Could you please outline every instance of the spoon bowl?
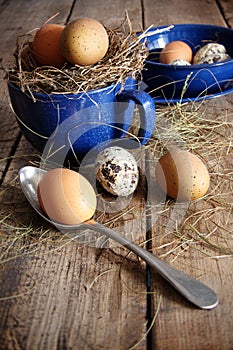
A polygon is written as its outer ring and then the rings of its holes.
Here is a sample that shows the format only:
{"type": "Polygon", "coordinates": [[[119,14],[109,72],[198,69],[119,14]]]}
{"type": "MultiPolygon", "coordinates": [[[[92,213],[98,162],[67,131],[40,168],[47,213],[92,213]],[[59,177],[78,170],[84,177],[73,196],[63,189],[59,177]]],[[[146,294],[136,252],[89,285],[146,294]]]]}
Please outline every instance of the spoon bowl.
{"type": "Polygon", "coordinates": [[[211,309],[217,306],[218,302],[218,299],[214,291],[202,283],[183,272],[174,268],[168,264],[162,261],[146,250],[136,245],[113,230],[97,222],[93,219],[84,222],[84,223],[77,225],[66,225],[52,221],[41,210],[37,195],[37,187],[42,177],[46,172],[46,170],[31,166],[25,166],[19,170],[19,181],[23,192],[28,201],[37,213],[45,220],[60,230],[72,233],[83,228],[87,228],[100,233],[124,246],[139,256],[149,265],[153,268],[171,284],[182,295],[193,304],[203,309],[211,309]]]}

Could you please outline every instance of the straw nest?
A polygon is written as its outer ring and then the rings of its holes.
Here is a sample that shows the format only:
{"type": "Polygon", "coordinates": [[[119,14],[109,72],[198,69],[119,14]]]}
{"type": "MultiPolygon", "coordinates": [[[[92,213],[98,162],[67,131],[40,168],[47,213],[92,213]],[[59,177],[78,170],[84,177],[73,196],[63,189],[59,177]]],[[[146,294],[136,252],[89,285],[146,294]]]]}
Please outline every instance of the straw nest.
{"type": "Polygon", "coordinates": [[[126,77],[138,78],[140,76],[144,61],[148,54],[144,40],[147,30],[139,35],[132,31],[130,20],[126,12],[124,21],[119,28],[114,29],[106,28],[109,38],[109,48],[104,58],[95,64],[88,66],[73,65],[66,63],[61,69],[51,66],[38,66],[33,55],[32,49],[33,33],[29,33],[18,37],[14,55],[15,59],[15,66],[7,72],[9,81],[18,86],[24,91],[46,93],[77,93],[105,87],[112,84],[123,83],[126,77]]]}

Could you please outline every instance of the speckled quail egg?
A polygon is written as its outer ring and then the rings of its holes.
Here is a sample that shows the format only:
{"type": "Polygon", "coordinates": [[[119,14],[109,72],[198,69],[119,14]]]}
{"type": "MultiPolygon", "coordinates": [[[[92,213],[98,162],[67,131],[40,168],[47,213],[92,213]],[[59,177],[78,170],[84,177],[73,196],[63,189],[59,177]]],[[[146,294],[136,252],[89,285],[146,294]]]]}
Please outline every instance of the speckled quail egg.
{"type": "Polygon", "coordinates": [[[193,63],[196,64],[210,64],[224,61],[230,59],[230,56],[227,54],[226,49],[223,44],[213,43],[208,43],[198,50],[193,59],[193,63]]]}
{"type": "Polygon", "coordinates": [[[176,60],[170,62],[171,65],[182,66],[187,66],[191,65],[191,63],[185,60],[180,59],[176,59],[176,60]]]}
{"type": "Polygon", "coordinates": [[[123,196],[127,196],[133,193],[137,186],[139,177],[139,173],[137,163],[134,157],[130,152],[123,148],[115,146],[104,149],[98,155],[96,161],[96,175],[97,179],[106,191],[114,195],[123,196]]]}

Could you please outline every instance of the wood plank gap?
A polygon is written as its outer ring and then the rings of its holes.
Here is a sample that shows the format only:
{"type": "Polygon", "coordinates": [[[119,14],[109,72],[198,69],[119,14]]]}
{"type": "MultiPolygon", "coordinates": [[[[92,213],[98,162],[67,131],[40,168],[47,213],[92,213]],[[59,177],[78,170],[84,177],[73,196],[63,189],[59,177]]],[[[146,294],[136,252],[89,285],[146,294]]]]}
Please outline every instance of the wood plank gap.
{"type": "MultiPolygon", "coordinates": [[[[152,315],[152,307],[151,286],[151,268],[147,263],[146,265],[146,289],[147,293],[146,304],[146,316],[147,320],[146,331],[147,329],[146,346],[147,350],[152,350],[153,343],[152,338],[152,330],[150,330],[151,323],[153,318],[152,315]]],[[[152,247],[151,246],[151,221],[150,214],[147,217],[147,212],[149,211],[150,213],[150,207],[146,204],[146,244],[146,249],[150,251],[152,247]]],[[[142,29],[145,30],[145,11],[144,0],[141,0],[141,13],[142,29]]],[[[147,204],[147,191],[148,189],[146,189],[146,201],[147,204]]],[[[146,165],[146,167],[146,174],[148,170],[146,165]]],[[[147,160],[147,155],[146,158],[147,160]]]]}
{"type": "Polygon", "coordinates": [[[231,28],[230,24],[227,19],[225,15],[224,9],[223,8],[221,4],[221,1],[217,0],[216,0],[216,4],[220,12],[227,27],[231,28]]]}
{"type": "Polygon", "coordinates": [[[142,20],[142,27],[144,31],[145,29],[145,13],[144,0],[141,0],[141,6],[142,20]]]}
{"type": "Polygon", "coordinates": [[[74,0],[70,8],[70,10],[67,17],[65,24],[67,24],[70,20],[72,16],[74,8],[76,4],[77,0],[74,0]]]}
{"type": "Polygon", "coordinates": [[[7,5],[8,5],[9,1],[10,0],[6,0],[2,1],[2,3],[0,5],[0,15],[4,10],[7,5]]]}
{"type": "Polygon", "coordinates": [[[153,344],[152,338],[153,334],[152,331],[151,324],[153,320],[152,313],[152,307],[151,288],[151,268],[148,264],[146,267],[147,285],[147,337],[146,342],[147,350],[152,350],[153,344]]]}
{"type": "MultiPolygon", "coordinates": [[[[153,304],[153,300],[151,292],[151,278],[152,270],[151,268],[147,263],[146,268],[146,278],[147,300],[147,337],[146,342],[147,350],[153,350],[153,342],[152,338],[153,334],[151,324],[153,320],[153,314],[152,310],[153,304]]],[[[149,204],[148,203],[148,187],[147,185],[146,192],[146,248],[148,251],[152,251],[152,233],[151,226],[152,228],[151,213],[151,208],[149,204]]],[[[146,174],[149,174],[149,170],[148,163],[149,165],[147,153],[145,156],[146,169],[146,174]]]]}
{"type": "Polygon", "coordinates": [[[12,161],[12,159],[16,152],[22,136],[22,132],[20,131],[19,131],[17,136],[9,153],[8,158],[6,162],[5,168],[2,173],[2,175],[0,181],[0,186],[1,186],[4,180],[8,170],[12,161]]]}

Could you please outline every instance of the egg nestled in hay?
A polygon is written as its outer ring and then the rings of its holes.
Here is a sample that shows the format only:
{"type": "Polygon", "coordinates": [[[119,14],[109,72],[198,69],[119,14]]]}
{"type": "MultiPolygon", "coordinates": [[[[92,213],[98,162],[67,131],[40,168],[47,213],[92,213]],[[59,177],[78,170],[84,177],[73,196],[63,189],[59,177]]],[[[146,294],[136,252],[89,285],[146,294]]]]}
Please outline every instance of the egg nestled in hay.
{"type": "Polygon", "coordinates": [[[166,153],[160,158],[156,168],[156,178],[161,189],[169,196],[180,201],[186,201],[195,200],[202,197],[207,193],[210,183],[210,177],[207,168],[200,158],[190,152],[179,149],[172,149],[166,153]]]}
{"type": "MultiPolygon", "coordinates": [[[[137,79],[141,74],[144,64],[145,59],[148,55],[148,49],[144,43],[146,31],[139,35],[132,31],[130,19],[125,14],[125,18],[120,26],[114,29],[107,27],[96,20],[89,18],[88,22],[96,23],[96,27],[92,26],[95,30],[89,32],[89,36],[87,30],[81,33],[83,39],[76,42],[77,49],[71,51],[68,38],[72,46],[72,35],[67,37],[67,47],[63,47],[64,51],[77,54],[82,53],[85,61],[75,61],[72,64],[72,57],[62,57],[62,65],[57,66],[56,63],[51,62],[39,64],[32,49],[32,35],[28,33],[18,38],[16,48],[14,55],[15,61],[15,65],[9,71],[9,81],[23,90],[29,92],[48,93],[75,93],[103,88],[112,84],[117,84],[120,82],[123,86],[127,78],[130,77],[137,79]],[[81,41],[85,45],[78,50],[78,42],[81,46],[81,41]],[[103,33],[97,36],[97,22],[98,24],[98,34],[103,33]],[[94,58],[96,52],[100,54],[94,58]],[[97,41],[101,44],[96,47],[97,41]],[[65,59],[65,64],[63,65],[63,59],[65,59]]],[[[62,31],[59,41],[60,50],[62,51],[62,41],[61,36],[67,34],[68,28],[71,28],[71,22],[62,27],[62,31]]],[[[74,19],[76,24],[84,20],[84,18],[74,19]]],[[[59,53],[56,57],[60,57],[59,53]]]]}
{"type": "Polygon", "coordinates": [[[38,65],[43,66],[48,66],[61,67],[65,63],[65,59],[61,52],[60,41],[61,34],[64,28],[64,26],[57,24],[45,24],[39,29],[37,31],[34,37],[32,45],[32,49],[38,65]]]}
{"type": "Polygon", "coordinates": [[[91,65],[96,63],[104,57],[107,52],[109,45],[109,40],[107,32],[103,25],[98,21],[94,19],[90,18],[79,18],[67,24],[62,32],[61,37],[61,50],[64,57],[71,63],[81,65],[91,65]]]}

